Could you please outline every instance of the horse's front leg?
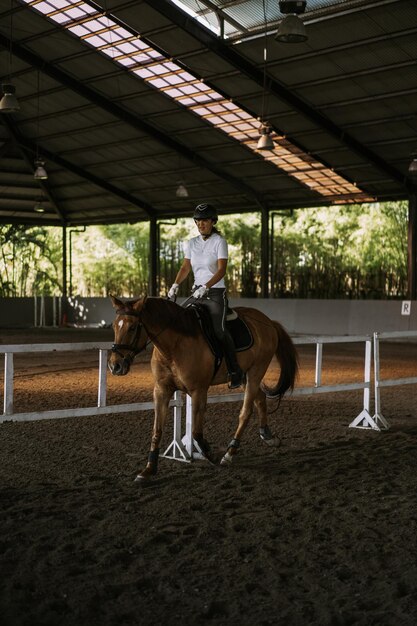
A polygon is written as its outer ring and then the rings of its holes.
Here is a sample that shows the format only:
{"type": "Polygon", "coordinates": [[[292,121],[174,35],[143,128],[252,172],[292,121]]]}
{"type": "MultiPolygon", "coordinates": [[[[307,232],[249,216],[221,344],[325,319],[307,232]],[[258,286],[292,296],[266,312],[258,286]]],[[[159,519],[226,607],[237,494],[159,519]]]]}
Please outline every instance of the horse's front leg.
{"type": "Polygon", "coordinates": [[[254,401],[257,396],[259,385],[259,381],[255,382],[250,380],[250,375],[249,373],[246,386],[243,404],[239,416],[239,422],[238,427],[234,435],[233,439],[229,442],[227,450],[221,461],[221,465],[229,465],[232,461],[234,456],[238,451],[242,435],[253,412],[254,405],[254,401]]]}
{"type": "Polygon", "coordinates": [[[192,422],[193,426],[192,433],[193,439],[200,451],[208,460],[213,461],[210,448],[208,443],[204,438],[204,420],[207,402],[207,389],[204,393],[200,390],[190,394],[192,399],[192,422]]]}
{"type": "Polygon", "coordinates": [[[157,473],[160,448],[160,444],[166,419],[168,413],[169,403],[173,393],[173,388],[156,384],[153,393],[155,408],[154,422],[150,450],[146,467],[136,478],[135,481],[140,481],[149,479],[157,473]]]}

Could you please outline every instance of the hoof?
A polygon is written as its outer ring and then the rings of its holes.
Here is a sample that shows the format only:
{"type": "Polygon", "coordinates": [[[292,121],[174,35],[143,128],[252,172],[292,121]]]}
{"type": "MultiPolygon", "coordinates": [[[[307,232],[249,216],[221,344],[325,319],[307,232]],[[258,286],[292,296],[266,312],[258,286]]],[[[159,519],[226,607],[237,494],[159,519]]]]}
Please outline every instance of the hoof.
{"type": "Polygon", "coordinates": [[[143,483],[148,483],[156,473],[151,470],[147,468],[145,468],[142,472],[135,477],[134,482],[136,483],[140,483],[145,484],[143,483]]]}
{"type": "Polygon", "coordinates": [[[278,447],[281,443],[281,439],[273,435],[268,425],[267,424],[264,428],[260,428],[259,430],[260,438],[268,445],[272,447],[278,447]]]}
{"type": "Polygon", "coordinates": [[[273,447],[279,447],[281,443],[281,441],[279,438],[273,437],[270,439],[263,439],[263,440],[268,446],[273,447]]]}
{"type": "Polygon", "coordinates": [[[228,466],[232,463],[233,459],[233,455],[232,455],[228,452],[226,452],[224,456],[222,458],[220,462],[220,465],[224,466],[228,466]]]}
{"type": "Polygon", "coordinates": [[[201,456],[204,459],[213,465],[216,465],[216,459],[213,454],[207,441],[203,439],[194,439],[194,444],[197,451],[201,456]]]}

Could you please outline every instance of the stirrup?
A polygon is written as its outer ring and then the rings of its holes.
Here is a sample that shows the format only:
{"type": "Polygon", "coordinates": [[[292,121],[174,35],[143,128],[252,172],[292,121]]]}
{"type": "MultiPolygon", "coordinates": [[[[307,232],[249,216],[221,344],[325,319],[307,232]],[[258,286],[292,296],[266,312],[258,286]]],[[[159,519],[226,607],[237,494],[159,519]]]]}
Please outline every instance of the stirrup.
{"type": "Polygon", "coordinates": [[[246,383],[246,374],[242,371],[238,372],[230,372],[230,379],[229,386],[228,384],[229,389],[233,389],[238,388],[246,383]]]}

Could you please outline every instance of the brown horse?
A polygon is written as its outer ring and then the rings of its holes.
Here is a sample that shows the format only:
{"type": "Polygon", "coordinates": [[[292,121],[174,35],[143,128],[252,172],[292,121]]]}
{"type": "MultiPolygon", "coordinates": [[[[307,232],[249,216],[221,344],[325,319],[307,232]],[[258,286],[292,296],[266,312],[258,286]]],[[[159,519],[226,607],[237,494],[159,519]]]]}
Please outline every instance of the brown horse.
{"type": "MultiPolygon", "coordinates": [[[[214,356],[202,332],[195,313],[190,308],[183,308],[169,300],[155,297],[147,297],[125,302],[110,296],[117,315],[113,324],[115,340],[109,360],[109,368],[113,375],[126,375],[135,356],[144,349],[149,339],[154,346],[151,362],[152,371],[155,379],[154,392],[155,417],[150,451],[145,469],[138,475],[137,480],[148,479],[157,472],[159,447],[168,411],[169,402],[176,389],[186,392],[192,399],[193,438],[205,456],[210,457],[209,447],[203,436],[203,424],[209,386],[227,383],[227,371],[224,362],[214,374],[214,356]]],[[[267,423],[266,398],[282,398],[286,391],[293,388],[298,370],[297,352],[291,338],[279,323],[271,320],[260,311],[251,308],[237,307],[236,312],[253,334],[253,343],[250,348],[238,354],[239,364],[246,373],[245,395],[239,418],[239,425],[221,463],[229,464],[236,453],[243,433],[255,405],[258,411],[261,437],[267,441],[273,439],[267,423]],[[266,387],[262,381],[274,354],[277,358],[281,369],[279,380],[273,389],[266,387]]]]}

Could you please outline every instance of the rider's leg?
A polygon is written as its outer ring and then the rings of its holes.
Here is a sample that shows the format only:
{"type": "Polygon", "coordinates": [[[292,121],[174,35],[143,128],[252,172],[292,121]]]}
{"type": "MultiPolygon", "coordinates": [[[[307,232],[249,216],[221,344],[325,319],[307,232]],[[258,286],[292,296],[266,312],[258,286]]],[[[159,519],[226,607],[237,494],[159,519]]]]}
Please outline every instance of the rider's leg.
{"type": "Polygon", "coordinates": [[[210,289],[208,298],[202,298],[202,304],[209,309],[212,318],[215,335],[222,345],[224,352],[226,364],[230,379],[229,388],[236,388],[245,383],[245,375],[238,363],[235,350],[234,344],[225,322],[228,303],[225,291],[225,289],[210,289]]]}
{"type": "Polygon", "coordinates": [[[224,352],[226,364],[230,378],[229,387],[231,389],[240,387],[246,380],[245,374],[240,367],[237,360],[234,344],[231,336],[228,330],[225,328],[222,344],[224,352]]]}

